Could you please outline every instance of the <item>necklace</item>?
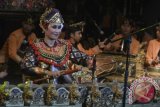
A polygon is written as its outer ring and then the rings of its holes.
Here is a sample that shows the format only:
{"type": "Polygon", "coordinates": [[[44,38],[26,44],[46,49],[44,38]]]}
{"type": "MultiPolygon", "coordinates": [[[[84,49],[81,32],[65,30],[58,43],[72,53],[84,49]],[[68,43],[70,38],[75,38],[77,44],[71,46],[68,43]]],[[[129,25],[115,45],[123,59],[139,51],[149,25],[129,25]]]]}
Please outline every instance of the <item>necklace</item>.
{"type": "Polygon", "coordinates": [[[44,41],[40,40],[37,42],[35,42],[30,45],[32,46],[34,50],[36,55],[37,55],[38,60],[43,61],[49,64],[52,64],[56,66],[60,66],[64,65],[69,58],[70,55],[71,45],[70,43],[63,40],[60,40],[60,41],[56,43],[56,45],[52,47],[48,47],[44,41]]]}

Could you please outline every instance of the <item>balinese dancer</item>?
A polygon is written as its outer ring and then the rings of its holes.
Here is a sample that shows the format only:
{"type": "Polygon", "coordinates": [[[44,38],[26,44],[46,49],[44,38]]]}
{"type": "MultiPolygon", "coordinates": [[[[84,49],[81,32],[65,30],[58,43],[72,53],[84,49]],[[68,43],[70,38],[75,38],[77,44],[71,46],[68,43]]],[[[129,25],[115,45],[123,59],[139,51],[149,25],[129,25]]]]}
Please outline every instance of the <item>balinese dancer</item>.
{"type": "Polygon", "coordinates": [[[50,77],[52,77],[56,78],[56,82],[59,83],[70,83],[72,82],[72,78],[69,74],[65,75],[61,75],[61,74],[70,73],[81,70],[82,71],[86,71],[87,69],[88,71],[87,66],[91,67],[92,61],[88,61],[89,57],[79,51],[73,47],[71,43],[62,39],[58,39],[60,34],[63,27],[63,25],[64,21],[58,9],[53,8],[49,8],[51,9],[46,9],[46,10],[42,15],[40,19],[40,26],[42,29],[45,35],[46,36],[42,39],[38,39],[33,42],[30,42],[30,46],[27,51],[25,56],[21,63],[21,67],[23,72],[33,77],[37,77],[47,75],[50,77]],[[81,61],[81,63],[83,59],[83,65],[82,65],[77,64],[81,61]]]}

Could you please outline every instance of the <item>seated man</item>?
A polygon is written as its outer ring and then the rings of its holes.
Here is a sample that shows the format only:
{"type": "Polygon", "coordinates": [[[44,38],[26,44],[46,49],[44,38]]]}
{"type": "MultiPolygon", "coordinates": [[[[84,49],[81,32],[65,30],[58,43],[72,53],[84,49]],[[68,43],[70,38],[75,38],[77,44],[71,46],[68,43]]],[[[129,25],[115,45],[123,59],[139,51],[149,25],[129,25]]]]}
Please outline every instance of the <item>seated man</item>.
{"type": "Polygon", "coordinates": [[[41,39],[38,39],[33,42],[30,42],[30,47],[28,47],[26,54],[24,58],[21,62],[20,65],[21,63],[22,72],[33,77],[35,77],[42,78],[39,76],[45,76],[54,77],[55,83],[71,83],[72,79],[70,75],[65,75],[61,76],[62,74],[71,73],[77,71],[85,71],[89,69],[83,67],[82,65],[78,65],[78,61],[84,60],[85,63],[82,64],[85,66],[89,66],[93,63],[91,61],[87,61],[89,57],[88,57],[84,54],[80,52],[71,45],[71,43],[62,39],[58,39],[60,34],[63,27],[63,23],[64,23],[63,19],[60,13],[57,9],[53,8],[49,8],[43,13],[40,19],[40,26],[44,32],[45,37],[41,39]]]}
{"type": "Polygon", "coordinates": [[[35,33],[33,32],[34,28],[34,23],[32,19],[30,18],[26,18],[22,23],[22,27],[12,32],[9,36],[9,37],[4,44],[1,50],[0,51],[0,78],[2,78],[7,75],[7,72],[6,72],[8,64],[8,60],[10,59],[16,62],[16,63],[20,63],[20,62],[22,59],[23,54],[25,50],[25,48],[28,44],[28,41],[32,41],[37,38],[36,37],[35,33]]]}
{"type": "MultiPolygon", "coordinates": [[[[132,33],[134,30],[134,25],[135,27],[134,22],[132,19],[124,18],[124,19],[121,25],[121,33],[114,36],[112,40],[113,41],[119,39],[123,37],[128,36],[128,34],[132,33]]],[[[122,52],[126,53],[127,46],[126,45],[126,41],[128,40],[120,40],[116,41],[112,43],[110,43],[106,46],[105,46],[104,50],[116,52],[122,52]]],[[[139,42],[136,38],[136,35],[129,35],[131,36],[130,53],[131,55],[135,55],[138,54],[139,48],[140,43],[139,42]]]]}
{"type": "Polygon", "coordinates": [[[160,26],[157,26],[156,29],[156,34],[157,38],[150,41],[147,49],[146,58],[146,62],[149,66],[160,67],[160,62],[159,64],[160,58],[159,60],[160,56],[160,26]]]}
{"type": "Polygon", "coordinates": [[[88,55],[90,56],[101,53],[103,51],[99,48],[101,47],[105,47],[103,45],[104,42],[99,42],[99,45],[95,45],[92,47],[90,47],[90,43],[88,42],[94,42],[93,38],[89,38],[93,40],[87,41],[89,40],[82,40],[86,43],[83,43],[84,44],[83,46],[82,43],[83,42],[81,41],[83,34],[82,36],[83,28],[83,23],[73,23],[75,24],[71,24],[67,30],[66,36],[65,38],[70,41],[73,46],[82,52],[83,52],[88,55]],[[85,45],[87,48],[88,46],[88,49],[84,48],[84,46],[85,45]]]}

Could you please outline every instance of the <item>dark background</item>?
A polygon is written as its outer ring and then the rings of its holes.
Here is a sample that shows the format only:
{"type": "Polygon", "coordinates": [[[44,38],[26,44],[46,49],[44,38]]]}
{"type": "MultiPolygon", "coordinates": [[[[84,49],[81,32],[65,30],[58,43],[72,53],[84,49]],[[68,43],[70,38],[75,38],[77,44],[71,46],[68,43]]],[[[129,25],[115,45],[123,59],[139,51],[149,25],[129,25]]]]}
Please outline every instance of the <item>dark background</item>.
{"type": "MultiPolygon", "coordinates": [[[[97,37],[101,36],[100,32],[95,25],[95,22],[105,34],[106,38],[109,34],[112,34],[119,26],[119,22],[122,16],[128,16],[133,18],[139,22],[144,27],[151,25],[157,22],[157,21],[160,16],[159,9],[160,11],[160,5],[159,7],[160,1],[158,0],[49,0],[55,2],[56,6],[61,12],[66,23],[70,21],[71,20],[78,21],[82,21],[82,20],[86,22],[86,29],[87,35],[93,35],[93,37],[97,37]]],[[[21,22],[27,15],[28,14],[32,15],[35,21],[36,29],[35,31],[39,37],[42,37],[41,30],[38,25],[40,16],[43,11],[43,9],[36,10],[24,10],[20,8],[18,9],[11,8],[7,8],[1,4],[0,5],[1,9],[0,10],[0,46],[1,48],[3,44],[11,32],[21,26],[21,22]]]]}

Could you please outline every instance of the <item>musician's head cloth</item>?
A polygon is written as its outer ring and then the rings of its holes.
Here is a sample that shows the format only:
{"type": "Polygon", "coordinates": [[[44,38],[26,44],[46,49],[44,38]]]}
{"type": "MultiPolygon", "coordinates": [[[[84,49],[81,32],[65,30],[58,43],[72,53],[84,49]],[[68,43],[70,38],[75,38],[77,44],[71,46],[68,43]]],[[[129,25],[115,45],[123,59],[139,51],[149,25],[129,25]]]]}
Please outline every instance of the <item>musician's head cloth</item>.
{"type": "Polygon", "coordinates": [[[83,32],[83,28],[84,24],[83,22],[77,22],[79,23],[74,23],[69,25],[67,28],[66,34],[65,38],[68,39],[69,39],[71,34],[76,32],[77,31],[83,32]]]}

